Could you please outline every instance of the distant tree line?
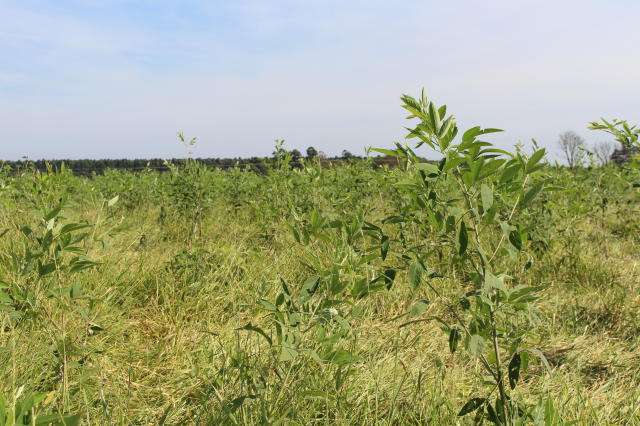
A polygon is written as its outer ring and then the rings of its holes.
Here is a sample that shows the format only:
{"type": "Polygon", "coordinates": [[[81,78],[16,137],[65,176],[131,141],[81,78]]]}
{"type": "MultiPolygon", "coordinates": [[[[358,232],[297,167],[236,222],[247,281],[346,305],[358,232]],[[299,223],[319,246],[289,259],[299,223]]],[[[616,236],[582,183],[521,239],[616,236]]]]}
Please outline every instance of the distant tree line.
{"type": "MultiPolygon", "coordinates": [[[[185,162],[185,158],[178,158],[166,159],[155,158],[151,159],[72,159],[38,160],[0,161],[0,166],[8,167],[14,170],[35,169],[42,171],[53,170],[59,170],[63,167],[72,171],[76,174],[83,175],[100,174],[109,169],[139,171],[145,170],[168,171],[167,163],[179,165],[185,162]]],[[[275,165],[278,159],[285,155],[289,155],[291,167],[302,167],[302,161],[319,161],[323,163],[331,163],[363,158],[352,154],[344,149],[341,156],[331,157],[326,157],[322,151],[317,151],[313,146],[306,149],[306,156],[303,156],[297,148],[290,151],[276,148],[272,157],[228,158],[196,158],[195,160],[199,163],[212,168],[230,168],[234,167],[249,168],[258,172],[265,172],[271,167],[275,165]]],[[[392,166],[396,164],[397,160],[385,157],[375,157],[373,161],[374,165],[386,164],[392,166]]]]}
{"type": "MultiPolygon", "coordinates": [[[[19,169],[34,168],[38,170],[45,171],[49,168],[60,170],[64,164],[64,168],[71,169],[74,173],[81,174],[100,174],[109,169],[140,171],[148,169],[162,171],[169,171],[168,163],[179,165],[185,163],[185,158],[178,158],[166,159],[154,158],[152,159],[71,159],[37,160],[5,161],[1,163],[13,169],[19,169]]],[[[207,166],[214,168],[227,168],[236,166],[243,167],[249,165],[268,165],[269,158],[251,157],[253,158],[197,158],[196,161],[207,166]]]]}

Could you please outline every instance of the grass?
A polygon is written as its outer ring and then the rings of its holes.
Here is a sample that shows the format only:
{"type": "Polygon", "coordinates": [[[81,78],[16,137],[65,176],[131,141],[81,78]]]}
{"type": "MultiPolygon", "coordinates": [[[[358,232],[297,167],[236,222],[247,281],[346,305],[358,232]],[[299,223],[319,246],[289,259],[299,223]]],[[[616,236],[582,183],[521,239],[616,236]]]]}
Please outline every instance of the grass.
{"type": "MultiPolygon", "coordinates": [[[[16,323],[0,311],[0,392],[10,396],[22,384],[30,392],[52,392],[46,406],[53,411],[82,414],[84,424],[471,424],[472,418],[457,418],[461,406],[482,387],[482,368],[473,357],[449,352],[447,336],[433,320],[400,327],[415,300],[435,298],[426,287],[412,291],[403,272],[391,288],[340,306],[349,312],[350,329],[345,346],[359,361],[342,367],[301,356],[291,361],[280,361],[263,336],[240,328],[250,323],[274,337],[269,314],[256,303],[257,299],[276,300],[282,281],[297,290],[310,274],[301,261],[308,253],[325,260],[331,256],[331,247],[320,240],[303,247],[295,241],[286,224],[297,219],[308,222],[313,208],[330,217],[341,217],[355,210],[366,212],[367,221],[378,222],[392,211],[402,195],[385,182],[403,170],[372,170],[359,163],[331,169],[273,172],[264,176],[238,170],[202,172],[207,203],[199,237],[190,237],[190,225],[167,196],[169,175],[142,173],[134,180],[126,172],[87,178],[26,173],[18,177],[4,176],[0,229],[10,229],[0,240],[0,280],[28,280],[13,271],[10,260],[22,238],[15,225],[38,223],[31,210],[42,205],[50,207],[61,195],[70,199],[62,214],[69,220],[96,223],[104,211],[102,201],[118,193],[121,198],[109,220],[96,228],[98,232],[119,224],[110,237],[85,242],[91,258],[101,264],[76,276],[88,298],[68,305],[44,296],[34,318],[16,323]],[[65,315],[65,338],[77,348],[65,378],[54,350],[60,335],[57,318],[65,315]],[[89,317],[84,319],[75,306],[81,306],[89,317]]],[[[531,403],[549,396],[560,416],[559,423],[575,421],[579,424],[640,424],[639,278],[637,195],[614,183],[604,188],[612,199],[621,199],[620,204],[611,203],[603,216],[589,206],[589,171],[548,170],[564,191],[550,194],[555,223],[548,224],[549,250],[536,257],[531,269],[514,277],[519,283],[547,285],[544,295],[536,304],[538,314],[531,340],[547,357],[552,370],[538,366],[526,373],[515,393],[531,403]],[[572,205],[587,206],[573,212],[572,205]]],[[[444,275],[445,296],[455,296],[461,287],[460,277],[444,275]]],[[[302,335],[301,347],[317,345],[316,329],[302,335]]],[[[449,315],[443,307],[434,302],[424,315],[449,315]]]]}

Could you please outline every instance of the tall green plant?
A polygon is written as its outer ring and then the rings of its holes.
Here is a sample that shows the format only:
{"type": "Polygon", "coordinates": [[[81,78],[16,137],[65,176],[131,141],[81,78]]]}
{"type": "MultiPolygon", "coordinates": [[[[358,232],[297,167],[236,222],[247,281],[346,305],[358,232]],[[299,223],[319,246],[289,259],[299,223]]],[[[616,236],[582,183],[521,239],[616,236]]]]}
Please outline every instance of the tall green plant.
{"type": "Polygon", "coordinates": [[[522,372],[528,365],[531,354],[544,359],[539,351],[526,345],[532,319],[532,305],[543,286],[527,286],[512,282],[512,273],[530,265],[530,259],[526,252],[528,239],[527,231],[517,223],[518,215],[527,210],[536,196],[545,190],[546,181],[536,175],[543,167],[544,149],[537,149],[529,156],[500,149],[479,138],[502,130],[490,128],[473,127],[458,137],[459,131],[453,115],[448,115],[446,106],[438,107],[423,94],[417,99],[406,95],[402,97],[403,107],[410,113],[408,119],[418,119],[418,124],[409,130],[408,139],[417,141],[416,148],[426,145],[442,157],[438,163],[422,162],[411,147],[397,144],[395,150],[379,149],[375,151],[402,159],[408,170],[413,170],[413,177],[396,182],[409,196],[401,211],[386,219],[386,223],[410,223],[417,227],[424,241],[416,245],[400,240],[402,256],[413,259],[408,265],[409,282],[415,288],[425,284],[450,313],[448,317],[435,319],[441,322],[448,335],[450,352],[456,352],[461,344],[473,358],[478,360],[489,377],[487,393],[470,399],[460,410],[460,417],[475,411],[477,416],[499,424],[514,424],[523,422],[528,412],[523,400],[516,400],[514,392],[522,372]],[[453,299],[447,298],[444,283],[461,280],[460,294],[453,299]],[[448,259],[448,271],[439,271],[427,261],[434,258],[448,259]]]}
{"type": "Polygon", "coordinates": [[[43,213],[37,226],[21,225],[18,230],[22,238],[22,248],[15,247],[8,256],[4,254],[3,258],[10,261],[12,273],[0,279],[0,311],[6,311],[13,329],[24,319],[40,319],[43,326],[51,334],[55,357],[62,388],[62,397],[65,403],[68,396],[68,380],[70,367],[75,365],[72,359],[78,355],[67,333],[69,323],[73,314],[78,313],[88,322],[87,312],[78,302],[84,298],[81,281],[72,279],[74,274],[98,265],[88,255],[83,243],[90,236],[88,232],[77,232],[93,226],[86,223],[65,222],[61,214],[62,203],[52,210],[43,213]],[[61,309],[52,310],[50,304],[43,303],[47,298],[61,309]]]}
{"type": "Polygon", "coordinates": [[[187,140],[182,132],[178,132],[179,142],[185,146],[188,155],[182,166],[166,162],[171,171],[171,181],[168,188],[169,201],[179,216],[185,219],[189,225],[189,239],[200,237],[202,232],[202,223],[204,212],[208,206],[208,201],[209,190],[204,179],[204,167],[192,158],[193,150],[196,145],[196,139],[194,138],[187,140]]]}

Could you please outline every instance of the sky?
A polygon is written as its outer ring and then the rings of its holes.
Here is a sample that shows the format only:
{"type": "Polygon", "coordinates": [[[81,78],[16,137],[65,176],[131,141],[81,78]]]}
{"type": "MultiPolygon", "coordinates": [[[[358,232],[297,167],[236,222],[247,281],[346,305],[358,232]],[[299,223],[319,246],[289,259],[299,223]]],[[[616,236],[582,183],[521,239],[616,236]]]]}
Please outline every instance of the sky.
{"type": "Polygon", "coordinates": [[[640,124],[640,33],[638,23],[640,4],[637,0],[454,0],[450,1],[382,0],[0,0],[0,159],[148,158],[185,156],[185,149],[177,142],[176,131],[198,139],[196,157],[243,157],[271,155],[275,139],[286,139],[286,147],[304,152],[309,145],[332,156],[346,150],[361,155],[367,146],[390,148],[395,140],[403,143],[408,122],[398,100],[402,93],[418,96],[423,87],[429,98],[455,115],[461,131],[477,125],[505,129],[489,140],[504,148],[535,139],[559,159],[556,143],[560,132],[573,129],[591,143],[607,140],[606,135],[586,130],[588,122],[600,117],[625,119],[640,124]]]}

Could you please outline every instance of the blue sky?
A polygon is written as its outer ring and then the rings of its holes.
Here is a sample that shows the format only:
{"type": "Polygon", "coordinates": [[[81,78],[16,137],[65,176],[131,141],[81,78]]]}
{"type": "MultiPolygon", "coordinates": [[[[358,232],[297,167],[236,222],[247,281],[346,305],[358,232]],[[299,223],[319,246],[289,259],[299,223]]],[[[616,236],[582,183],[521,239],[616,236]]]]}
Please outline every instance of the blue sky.
{"type": "Polygon", "coordinates": [[[593,143],[607,138],[585,130],[587,122],[601,116],[624,118],[640,124],[640,32],[638,28],[640,4],[637,0],[565,1],[490,0],[428,1],[241,0],[227,1],[179,0],[0,0],[0,127],[2,134],[0,158],[138,158],[182,156],[184,152],[174,135],[178,129],[198,138],[197,156],[225,157],[269,155],[276,139],[284,138],[291,149],[312,146],[331,155],[346,149],[361,154],[365,146],[387,147],[404,137],[404,115],[398,99],[401,93],[418,94],[423,86],[434,101],[447,104],[463,129],[477,125],[506,129],[493,140],[504,147],[533,138],[553,149],[560,131],[573,129],[593,143]]]}

